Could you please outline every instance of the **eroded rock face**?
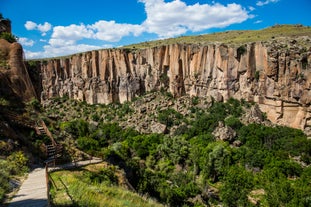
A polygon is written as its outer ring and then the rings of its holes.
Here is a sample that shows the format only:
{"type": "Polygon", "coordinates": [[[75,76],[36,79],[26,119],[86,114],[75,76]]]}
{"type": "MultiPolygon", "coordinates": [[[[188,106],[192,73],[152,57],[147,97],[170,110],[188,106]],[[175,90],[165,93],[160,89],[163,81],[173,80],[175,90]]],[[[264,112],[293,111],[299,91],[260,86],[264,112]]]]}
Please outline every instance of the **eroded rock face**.
{"type": "Polygon", "coordinates": [[[0,86],[0,90],[1,96],[10,97],[15,97],[20,98],[21,101],[28,101],[32,98],[36,97],[35,91],[31,81],[29,77],[27,69],[25,66],[23,58],[23,51],[22,46],[18,43],[10,43],[3,39],[0,39],[0,82],[1,82],[0,86]]]}
{"type": "Polygon", "coordinates": [[[261,110],[267,113],[267,117],[273,122],[297,128],[304,128],[311,125],[310,103],[311,99],[310,85],[311,81],[311,53],[310,40],[306,47],[297,46],[296,41],[284,40],[284,42],[254,43],[237,47],[220,44],[202,45],[174,44],[139,50],[117,49],[109,49],[76,54],[68,58],[51,59],[45,62],[41,62],[41,69],[43,90],[41,94],[42,101],[54,97],[67,95],[71,98],[85,101],[91,104],[131,101],[134,97],[139,96],[149,91],[163,89],[167,90],[177,97],[185,94],[209,98],[213,97],[216,101],[227,101],[230,97],[258,103],[261,110]]]}

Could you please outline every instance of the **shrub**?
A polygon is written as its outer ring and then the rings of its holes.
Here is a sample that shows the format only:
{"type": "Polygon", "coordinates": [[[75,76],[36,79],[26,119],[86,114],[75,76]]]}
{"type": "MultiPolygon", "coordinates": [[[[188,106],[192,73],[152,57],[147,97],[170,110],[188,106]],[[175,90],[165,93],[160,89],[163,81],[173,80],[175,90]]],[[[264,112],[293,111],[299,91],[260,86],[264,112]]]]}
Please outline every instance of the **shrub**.
{"type": "Polygon", "coordinates": [[[134,112],[134,110],[130,107],[130,103],[128,102],[126,102],[122,104],[120,109],[119,109],[117,113],[118,113],[118,116],[122,118],[123,117],[128,114],[130,114],[134,112]]]}
{"type": "Polygon", "coordinates": [[[157,134],[151,134],[149,135],[139,135],[128,139],[127,141],[129,144],[129,145],[136,153],[140,158],[145,159],[148,155],[153,154],[155,153],[159,144],[162,143],[163,139],[163,135],[157,134]]]}
{"type": "Polygon", "coordinates": [[[77,137],[79,137],[88,136],[90,132],[89,130],[89,126],[88,122],[87,122],[82,119],[77,119],[79,120],[75,120],[67,122],[62,122],[60,125],[60,129],[72,134],[77,137]]]}
{"type": "Polygon", "coordinates": [[[93,184],[105,183],[108,184],[118,184],[118,178],[116,175],[116,169],[114,166],[110,166],[108,167],[102,168],[99,172],[95,172],[87,171],[85,174],[88,180],[93,184]]]}
{"type": "Polygon", "coordinates": [[[177,125],[183,117],[182,114],[181,114],[175,110],[171,108],[165,110],[163,110],[159,112],[158,117],[158,121],[163,124],[164,124],[168,127],[170,127],[174,125],[177,125]]]}
{"type": "Polygon", "coordinates": [[[22,174],[27,172],[28,170],[27,164],[28,160],[28,159],[24,154],[22,151],[12,153],[9,157],[8,155],[7,160],[9,164],[8,166],[10,171],[10,174],[17,175],[22,175],[22,174]]]}
{"type": "Polygon", "coordinates": [[[30,102],[29,103],[29,104],[33,109],[37,111],[41,111],[41,105],[38,99],[34,98],[32,98],[30,102]]]}
{"type": "Polygon", "coordinates": [[[78,147],[82,149],[83,150],[90,152],[90,151],[99,150],[99,145],[98,141],[88,137],[81,137],[77,139],[77,141],[78,147]]]}
{"type": "Polygon", "coordinates": [[[191,101],[192,105],[197,105],[199,102],[199,97],[195,96],[191,98],[191,101]]]}
{"type": "Polygon", "coordinates": [[[0,33],[0,39],[4,39],[11,43],[16,42],[17,42],[18,38],[10,33],[8,32],[4,32],[0,33]]]}
{"type": "Polygon", "coordinates": [[[9,170],[7,169],[7,165],[8,165],[7,161],[0,159],[0,203],[5,197],[5,195],[9,189],[9,170]]]}
{"type": "Polygon", "coordinates": [[[231,116],[227,117],[225,120],[225,124],[233,129],[240,129],[243,125],[239,119],[235,117],[231,116]]]}

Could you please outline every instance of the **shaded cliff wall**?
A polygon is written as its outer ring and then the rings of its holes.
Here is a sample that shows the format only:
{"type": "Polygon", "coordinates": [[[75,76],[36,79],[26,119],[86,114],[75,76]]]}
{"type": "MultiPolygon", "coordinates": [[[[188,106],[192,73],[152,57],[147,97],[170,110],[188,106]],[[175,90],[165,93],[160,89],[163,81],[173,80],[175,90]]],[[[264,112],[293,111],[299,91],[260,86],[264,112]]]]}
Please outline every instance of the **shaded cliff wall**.
{"type": "Polygon", "coordinates": [[[11,33],[11,21],[8,19],[0,19],[0,33],[5,32],[11,33]]]}
{"type": "Polygon", "coordinates": [[[170,91],[174,96],[191,95],[206,97],[212,96],[219,101],[225,101],[231,97],[256,102],[267,115],[270,120],[276,123],[303,129],[311,125],[310,117],[311,85],[311,47],[297,47],[295,40],[285,46],[277,42],[267,44],[261,43],[254,43],[236,47],[219,44],[203,45],[194,45],[174,44],[139,50],[121,49],[111,49],[88,52],[61,58],[45,60],[41,62],[42,88],[41,98],[43,102],[49,98],[67,95],[71,98],[85,101],[91,104],[131,101],[134,97],[149,91],[164,89],[170,91]]]}

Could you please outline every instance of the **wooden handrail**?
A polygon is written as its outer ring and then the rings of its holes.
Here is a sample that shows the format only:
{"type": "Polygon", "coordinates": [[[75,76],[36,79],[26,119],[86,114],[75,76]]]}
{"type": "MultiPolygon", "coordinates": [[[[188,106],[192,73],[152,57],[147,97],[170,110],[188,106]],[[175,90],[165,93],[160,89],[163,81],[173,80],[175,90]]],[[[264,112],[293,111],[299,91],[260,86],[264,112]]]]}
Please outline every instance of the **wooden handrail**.
{"type": "Polygon", "coordinates": [[[52,133],[50,132],[45,123],[43,120],[40,120],[41,123],[40,123],[42,126],[44,130],[47,135],[51,140],[53,145],[56,146],[57,144],[53,137],[52,133]]]}

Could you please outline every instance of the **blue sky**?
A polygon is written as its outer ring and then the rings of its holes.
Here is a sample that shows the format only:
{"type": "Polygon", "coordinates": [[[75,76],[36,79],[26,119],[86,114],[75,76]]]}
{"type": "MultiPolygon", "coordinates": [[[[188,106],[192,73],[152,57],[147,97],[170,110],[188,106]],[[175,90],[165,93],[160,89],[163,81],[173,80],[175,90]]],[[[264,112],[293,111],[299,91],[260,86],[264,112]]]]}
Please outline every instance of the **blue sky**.
{"type": "Polygon", "coordinates": [[[311,0],[305,0],[190,0],[91,0],[87,1],[83,0],[0,0],[0,11],[5,18],[9,18],[12,22],[12,33],[19,37],[19,41],[23,46],[27,59],[60,56],[96,49],[118,47],[134,43],[178,36],[204,34],[221,31],[248,29],[262,29],[277,24],[302,24],[311,27],[311,0]]]}

